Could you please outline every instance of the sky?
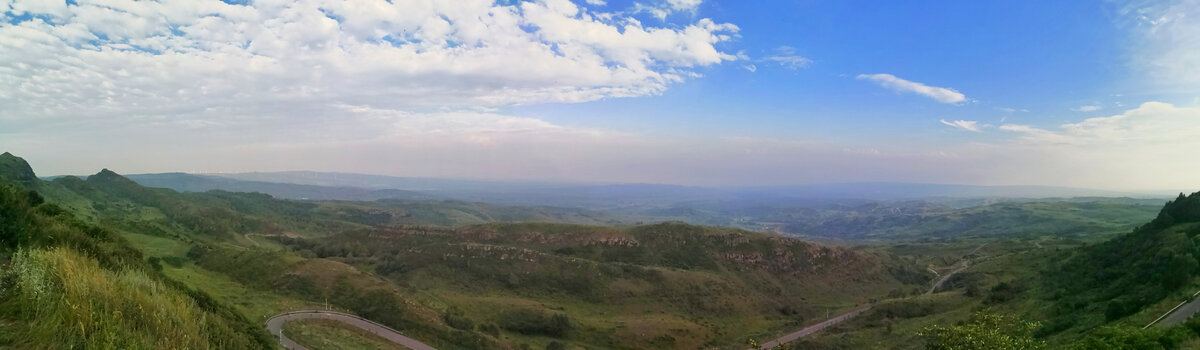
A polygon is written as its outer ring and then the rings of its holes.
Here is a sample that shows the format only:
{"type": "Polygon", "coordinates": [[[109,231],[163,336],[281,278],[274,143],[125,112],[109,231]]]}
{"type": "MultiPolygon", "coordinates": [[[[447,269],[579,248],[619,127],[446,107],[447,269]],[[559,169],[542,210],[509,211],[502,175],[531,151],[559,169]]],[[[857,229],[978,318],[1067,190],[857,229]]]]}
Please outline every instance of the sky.
{"type": "Polygon", "coordinates": [[[1119,190],[1200,191],[1200,0],[1132,1],[577,0],[356,0],[242,1],[0,0],[0,148],[28,159],[40,175],[91,174],[105,167],[121,173],[185,171],[194,173],[307,170],[468,179],[662,183],[707,186],[747,186],[858,182],[907,182],[992,185],[1050,185],[1119,190]]]}

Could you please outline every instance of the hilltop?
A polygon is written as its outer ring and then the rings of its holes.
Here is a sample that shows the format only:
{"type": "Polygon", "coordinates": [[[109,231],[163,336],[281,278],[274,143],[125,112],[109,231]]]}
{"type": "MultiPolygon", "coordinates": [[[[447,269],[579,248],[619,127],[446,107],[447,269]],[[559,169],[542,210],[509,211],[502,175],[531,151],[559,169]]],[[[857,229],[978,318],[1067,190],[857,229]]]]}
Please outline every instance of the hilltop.
{"type": "Polygon", "coordinates": [[[23,159],[5,151],[3,154],[0,154],[0,179],[14,183],[24,187],[35,187],[39,182],[38,178],[29,164],[23,159]]]}

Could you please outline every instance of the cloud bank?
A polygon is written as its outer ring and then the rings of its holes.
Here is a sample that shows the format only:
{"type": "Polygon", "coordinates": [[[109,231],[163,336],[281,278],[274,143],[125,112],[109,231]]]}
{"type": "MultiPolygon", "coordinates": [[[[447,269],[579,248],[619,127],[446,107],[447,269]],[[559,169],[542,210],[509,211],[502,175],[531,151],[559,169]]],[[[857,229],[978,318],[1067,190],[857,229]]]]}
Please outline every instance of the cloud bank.
{"type": "MultiPolygon", "coordinates": [[[[648,25],[620,12],[597,12],[566,0],[544,0],[514,3],[473,0],[412,0],[347,2],[330,0],[258,1],[242,5],[181,0],[63,2],[19,0],[0,2],[0,77],[0,119],[23,119],[160,116],[194,114],[212,108],[234,108],[251,115],[271,114],[281,105],[346,104],[405,109],[488,108],[520,104],[568,103],[659,94],[673,84],[698,76],[697,69],[738,58],[718,47],[735,36],[739,27],[706,19],[648,25]]],[[[671,7],[693,8],[699,1],[671,1],[671,7]]]]}

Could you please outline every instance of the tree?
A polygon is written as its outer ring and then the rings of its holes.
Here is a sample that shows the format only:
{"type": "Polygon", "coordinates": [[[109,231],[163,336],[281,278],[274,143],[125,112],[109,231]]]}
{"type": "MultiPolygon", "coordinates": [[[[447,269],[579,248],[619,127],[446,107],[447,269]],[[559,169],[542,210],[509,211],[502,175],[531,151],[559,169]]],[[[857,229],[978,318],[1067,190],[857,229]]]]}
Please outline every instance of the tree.
{"type": "Polygon", "coordinates": [[[927,350],[981,350],[1042,349],[1046,347],[1045,343],[1034,339],[1032,335],[1040,323],[1025,321],[1015,317],[984,310],[975,313],[969,322],[951,327],[945,327],[937,325],[929,326],[917,333],[925,340],[927,350]]]}

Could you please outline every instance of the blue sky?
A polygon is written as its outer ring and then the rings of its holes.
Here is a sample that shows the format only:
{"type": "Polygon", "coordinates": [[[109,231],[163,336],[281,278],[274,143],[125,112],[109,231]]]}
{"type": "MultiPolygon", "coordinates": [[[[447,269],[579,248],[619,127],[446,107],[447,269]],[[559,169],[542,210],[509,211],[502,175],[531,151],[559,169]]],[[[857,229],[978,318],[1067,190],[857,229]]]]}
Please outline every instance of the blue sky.
{"type": "Polygon", "coordinates": [[[700,14],[739,25],[741,38],[724,46],[750,55],[750,60],[710,67],[701,72],[706,76],[675,87],[661,96],[564,105],[547,105],[513,109],[515,113],[541,116],[561,123],[605,127],[616,126],[660,131],[683,130],[690,133],[736,132],[759,135],[821,137],[867,136],[887,138],[910,132],[939,133],[939,119],[999,120],[1005,117],[1034,124],[1057,125],[1080,117],[1066,112],[1081,105],[1141,102],[1112,96],[1136,94],[1140,87],[1131,86],[1123,50],[1125,38],[1112,20],[1114,6],[1101,6],[1088,2],[1055,2],[1034,1],[997,3],[947,1],[901,2],[832,1],[777,1],[752,5],[711,3],[700,6],[700,14]],[[957,89],[978,102],[958,106],[941,104],[915,95],[898,94],[856,79],[857,74],[888,73],[907,79],[957,89]],[[796,70],[761,60],[783,46],[794,47],[795,54],[814,60],[809,66],[796,70]],[[1006,113],[997,108],[1026,109],[1030,112],[1006,113]],[[759,68],[753,73],[742,67],[747,63],[759,68]]]}
{"type": "Polygon", "coordinates": [[[1061,185],[1126,190],[1195,190],[1200,165],[1183,162],[1200,143],[1200,3],[1196,0],[1067,2],[1023,1],[721,1],[717,0],[355,1],[129,2],[0,0],[0,148],[29,158],[43,174],[84,174],[105,167],[126,173],[177,171],[218,172],[293,170],[343,171],[407,176],[605,182],[644,182],[718,186],[880,181],[1010,185],[1061,185]]]}

